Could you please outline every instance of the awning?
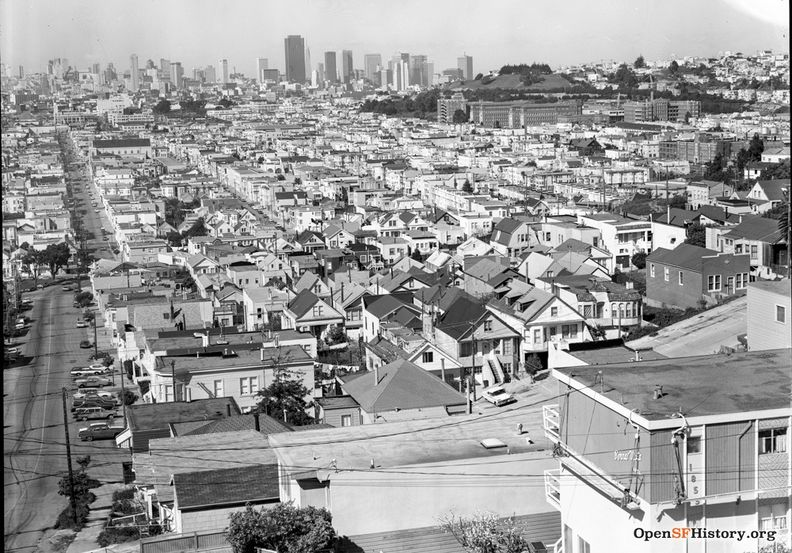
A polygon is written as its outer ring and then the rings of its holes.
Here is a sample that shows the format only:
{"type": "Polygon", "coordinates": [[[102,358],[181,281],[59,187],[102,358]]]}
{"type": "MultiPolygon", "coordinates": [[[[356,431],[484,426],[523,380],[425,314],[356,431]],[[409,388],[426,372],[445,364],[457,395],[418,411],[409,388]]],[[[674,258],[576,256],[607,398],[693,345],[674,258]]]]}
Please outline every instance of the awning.
{"type": "Polygon", "coordinates": [[[126,428],[126,429],[116,436],[115,440],[118,447],[122,447],[124,443],[132,438],[132,432],[130,428],[126,428]]]}

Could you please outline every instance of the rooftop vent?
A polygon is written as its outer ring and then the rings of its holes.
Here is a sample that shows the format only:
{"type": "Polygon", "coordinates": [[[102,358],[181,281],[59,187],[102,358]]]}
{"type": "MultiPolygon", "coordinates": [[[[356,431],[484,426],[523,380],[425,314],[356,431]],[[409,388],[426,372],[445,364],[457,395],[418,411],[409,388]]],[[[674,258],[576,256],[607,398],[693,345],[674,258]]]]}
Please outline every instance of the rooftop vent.
{"type": "Polygon", "coordinates": [[[507,444],[496,438],[488,438],[481,440],[480,444],[486,449],[492,449],[505,448],[507,444]]]}
{"type": "Polygon", "coordinates": [[[665,396],[666,395],[668,395],[663,392],[663,386],[661,385],[656,385],[656,386],[653,393],[653,398],[656,400],[661,398],[665,396]]]}

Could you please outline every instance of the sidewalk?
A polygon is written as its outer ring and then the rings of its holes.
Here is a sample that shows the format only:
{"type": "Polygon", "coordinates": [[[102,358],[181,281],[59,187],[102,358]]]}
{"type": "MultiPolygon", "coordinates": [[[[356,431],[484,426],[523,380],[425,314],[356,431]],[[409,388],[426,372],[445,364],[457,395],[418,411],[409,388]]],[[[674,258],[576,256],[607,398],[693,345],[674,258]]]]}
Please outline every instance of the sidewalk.
{"type": "Polygon", "coordinates": [[[86,526],[76,535],[74,540],[69,546],[65,553],[83,553],[96,550],[104,551],[104,548],[99,548],[97,541],[99,535],[105,527],[111,511],[112,501],[112,495],[115,490],[122,489],[125,485],[116,483],[114,484],[106,484],[94,489],[93,491],[97,498],[90,506],[90,510],[86,526]]]}

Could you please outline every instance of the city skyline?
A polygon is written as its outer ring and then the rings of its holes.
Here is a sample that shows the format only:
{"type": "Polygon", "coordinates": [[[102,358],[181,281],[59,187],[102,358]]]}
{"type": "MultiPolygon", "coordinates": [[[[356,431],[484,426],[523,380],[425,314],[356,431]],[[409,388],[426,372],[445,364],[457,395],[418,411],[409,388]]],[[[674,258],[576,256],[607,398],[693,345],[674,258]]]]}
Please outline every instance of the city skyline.
{"type": "MultiPolygon", "coordinates": [[[[209,2],[176,0],[159,4],[146,0],[130,4],[107,2],[24,3],[14,0],[2,3],[2,61],[10,67],[24,66],[26,73],[44,72],[48,58],[65,57],[78,69],[114,62],[118,68],[128,69],[122,61],[135,52],[140,60],[165,58],[180,60],[186,68],[202,68],[221,57],[229,60],[229,68],[253,77],[257,75],[256,58],[268,57],[271,67],[285,71],[283,46],[286,35],[302,35],[306,49],[318,52],[350,50],[359,70],[365,54],[381,54],[385,60],[398,51],[428,56],[437,72],[455,67],[462,52],[474,57],[474,72],[486,72],[508,63],[545,62],[554,67],[608,60],[632,62],[639,54],[649,59],[690,56],[712,56],[726,50],[750,53],[763,49],[788,52],[788,3],[781,1],[712,0],[690,4],[677,0],[637,4],[623,0],[600,7],[576,0],[549,7],[506,0],[492,4],[473,0],[451,3],[436,2],[416,19],[418,4],[409,0],[396,6],[380,3],[364,3],[356,0],[313,2],[232,2],[236,8],[218,17],[207,17],[209,2]],[[47,32],[29,33],[38,26],[47,32]],[[644,32],[650,21],[653,33],[644,32]],[[147,18],[156,9],[159,17],[147,18]],[[255,17],[260,12],[268,17],[255,17]]],[[[318,57],[306,71],[307,75],[320,61],[318,57]]]]}

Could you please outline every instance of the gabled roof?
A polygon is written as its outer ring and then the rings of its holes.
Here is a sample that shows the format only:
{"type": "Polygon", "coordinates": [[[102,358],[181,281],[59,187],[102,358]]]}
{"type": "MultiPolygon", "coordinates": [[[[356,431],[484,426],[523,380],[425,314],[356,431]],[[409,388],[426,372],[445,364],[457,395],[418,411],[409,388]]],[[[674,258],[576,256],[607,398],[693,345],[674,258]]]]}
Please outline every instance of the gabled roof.
{"type": "Polygon", "coordinates": [[[449,386],[437,377],[404,359],[399,359],[374,371],[370,371],[354,373],[342,379],[344,391],[358,402],[362,409],[369,413],[375,413],[400,409],[413,409],[462,405],[466,402],[464,396],[449,386]]]}
{"type": "Polygon", "coordinates": [[[261,501],[275,501],[279,500],[278,467],[276,463],[267,465],[253,465],[185,473],[178,473],[173,476],[174,493],[180,509],[189,509],[261,501]]]}
{"type": "Polygon", "coordinates": [[[657,248],[647,257],[647,261],[669,265],[676,267],[685,268],[695,271],[700,272],[702,265],[702,258],[705,256],[715,256],[719,253],[713,250],[689,244],[683,243],[673,250],[669,250],[664,248],[657,248]]]}
{"type": "Polygon", "coordinates": [[[379,319],[384,319],[393,312],[404,307],[414,310],[417,314],[418,310],[412,303],[412,293],[406,292],[366,297],[363,299],[365,308],[368,312],[379,319]]]}
{"type": "Polygon", "coordinates": [[[310,243],[320,243],[324,246],[324,240],[323,236],[319,233],[314,231],[309,230],[305,230],[298,235],[296,239],[297,242],[304,245],[310,243]]]}
{"type": "Polygon", "coordinates": [[[788,195],[789,191],[790,185],[790,179],[778,179],[774,180],[763,180],[757,181],[756,185],[760,187],[770,201],[782,201],[785,199],[784,194],[785,189],[788,195]]]}
{"type": "Polygon", "coordinates": [[[306,289],[299,292],[295,298],[288,304],[288,308],[297,318],[301,317],[309,311],[316,303],[320,301],[319,298],[308,289],[306,289]]]}
{"type": "Polygon", "coordinates": [[[772,244],[784,241],[785,238],[780,231],[778,227],[778,220],[757,216],[743,216],[743,221],[726,232],[722,236],[735,239],[745,239],[766,242],[772,244]]]}
{"type": "MultiPolygon", "coordinates": [[[[240,415],[212,421],[206,422],[201,425],[185,431],[180,431],[174,427],[174,435],[186,436],[210,434],[248,430],[255,430],[255,418],[251,415],[240,415]]],[[[291,431],[291,428],[285,425],[279,421],[263,413],[259,413],[259,427],[261,433],[266,434],[291,431]]]]}
{"type": "Polygon", "coordinates": [[[677,208],[670,208],[665,212],[654,218],[656,222],[678,227],[684,227],[689,224],[692,224],[699,216],[698,212],[677,208]]]}

